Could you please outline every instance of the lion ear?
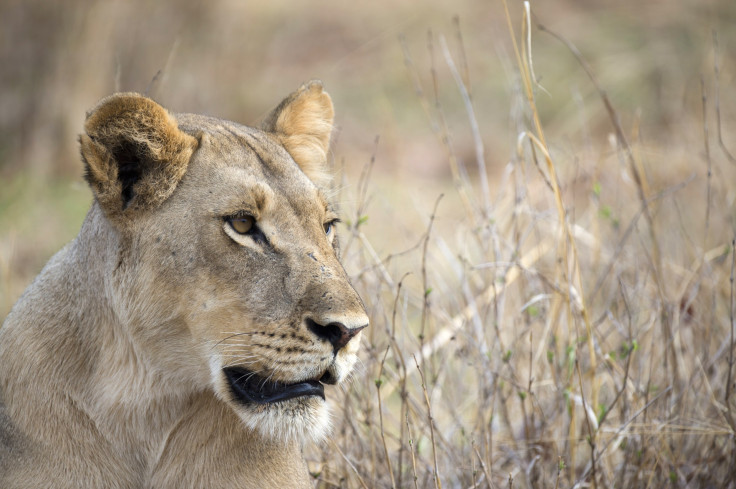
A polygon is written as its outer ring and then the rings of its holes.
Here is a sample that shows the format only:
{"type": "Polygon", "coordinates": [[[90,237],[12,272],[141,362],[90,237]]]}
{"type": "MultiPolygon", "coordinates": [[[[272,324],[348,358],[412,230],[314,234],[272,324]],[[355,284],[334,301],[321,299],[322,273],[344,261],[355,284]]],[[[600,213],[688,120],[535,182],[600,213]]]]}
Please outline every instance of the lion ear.
{"type": "Polygon", "coordinates": [[[133,210],[151,208],[159,205],[171,195],[186,171],[190,159],[198,144],[197,139],[179,130],[176,120],[162,107],[150,99],[134,93],[114,94],[104,99],[88,114],[84,127],[85,133],[80,136],[81,153],[85,166],[85,176],[98,201],[110,218],[133,210]]]}
{"type": "Polygon", "coordinates": [[[331,178],[327,166],[327,155],[331,133],[333,128],[334,108],[330,97],[323,89],[322,83],[318,81],[311,81],[301,87],[281,102],[266,118],[261,126],[263,130],[274,134],[306,175],[318,186],[324,186],[328,184],[331,178]]]}

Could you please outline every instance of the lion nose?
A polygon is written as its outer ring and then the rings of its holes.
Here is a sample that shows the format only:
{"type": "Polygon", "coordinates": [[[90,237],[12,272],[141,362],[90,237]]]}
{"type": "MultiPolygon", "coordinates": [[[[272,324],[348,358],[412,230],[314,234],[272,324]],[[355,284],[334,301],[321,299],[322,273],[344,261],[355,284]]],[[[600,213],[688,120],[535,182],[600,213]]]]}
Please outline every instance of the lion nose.
{"type": "Polygon", "coordinates": [[[363,329],[369,325],[367,324],[358,327],[350,328],[339,322],[331,322],[326,325],[322,325],[307,317],[306,322],[307,328],[320,338],[329,341],[332,345],[335,354],[346,345],[355,336],[363,329]]]}

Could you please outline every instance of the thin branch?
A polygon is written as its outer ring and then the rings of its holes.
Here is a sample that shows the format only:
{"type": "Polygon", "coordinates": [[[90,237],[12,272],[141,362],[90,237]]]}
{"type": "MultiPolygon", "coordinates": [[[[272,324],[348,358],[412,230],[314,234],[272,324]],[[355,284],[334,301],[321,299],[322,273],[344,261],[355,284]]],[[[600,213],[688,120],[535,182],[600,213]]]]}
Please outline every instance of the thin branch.
{"type": "Polygon", "coordinates": [[[431,438],[434,467],[434,473],[435,489],[442,489],[437,458],[437,450],[435,438],[434,421],[431,409],[431,405],[426,386],[424,374],[415,356],[414,359],[416,366],[421,378],[421,384],[427,408],[427,414],[429,423],[431,438]]]}
{"type": "Polygon", "coordinates": [[[490,473],[489,473],[483,460],[477,448],[473,442],[473,449],[479,461],[482,471],[485,476],[486,484],[488,487],[488,489],[492,489],[492,485],[490,473]]]}
{"type": "Polygon", "coordinates": [[[368,487],[355,466],[353,464],[341,450],[337,443],[332,439],[332,443],[335,448],[348,465],[354,472],[358,479],[361,485],[365,489],[369,489],[368,487]]]}
{"type": "Polygon", "coordinates": [[[728,365],[728,372],[725,396],[725,403],[732,430],[736,431],[736,425],[732,411],[730,399],[732,382],[732,372],[734,361],[733,357],[734,353],[734,270],[736,263],[736,240],[732,240],[731,246],[732,244],[731,252],[732,258],[730,278],[730,324],[731,328],[730,337],[730,343],[728,365]]]}
{"type": "Polygon", "coordinates": [[[731,163],[736,164],[736,158],[728,149],[723,141],[722,134],[721,120],[720,103],[720,79],[719,56],[719,52],[718,35],[716,30],[713,30],[714,58],[714,73],[715,77],[714,82],[714,98],[717,126],[718,140],[720,148],[731,163]]]}
{"type": "Polygon", "coordinates": [[[380,390],[382,382],[381,378],[384,366],[390,346],[387,346],[382,360],[380,366],[377,380],[375,381],[376,391],[378,402],[379,419],[381,438],[384,450],[385,458],[391,481],[391,487],[395,489],[397,486],[394,477],[389,453],[385,438],[384,424],[383,419],[383,411],[380,390]]]}
{"type": "Polygon", "coordinates": [[[484,214],[488,215],[490,208],[490,193],[486,168],[483,142],[475,113],[468,91],[457,69],[450,53],[444,36],[440,35],[439,39],[441,48],[446,62],[451,72],[461,94],[469,120],[475,146],[476,160],[480,177],[481,189],[483,197],[483,208],[484,214]]]}
{"type": "MultiPolygon", "coordinates": [[[[429,306],[429,296],[431,291],[428,285],[426,261],[429,241],[438,206],[444,194],[440,194],[436,200],[427,230],[425,236],[422,255],[422,266],[421,264],[423,302],[421,314],[420,329],[420,334],[419,338],[420,342],[420,348],[423,348],[426,331],[426,323],[429,306]]],[[[422,362],[424,362],[424,358],[422,358],[422,362]]]]}
{"type": "Polygon", "coordinates": [[[707,99],[704,80],[701,75],[701,91],[703,118],[703,131],[705,156],[707,167],[706,192],[705,228],[703,235],[703,241],[702,246],[704,251],[706,250],[710,219],[711,195],[712,162],[710,152],[709,137],[707,118],[707,99]]]}
{"type": "Polygon", "coordinates": [[[407,433],[409,437],[409,443],[412,462],[413,480],[415,489],[418,489],[418,478],[416,468],[416,460],[414,448],[414,441],[412,437],[410,424],[409,421],[409,416],[407,411],[406,416],[407,433]]]}
{"type": "Polygon", "coordinates": [[[472,98],[472,92],[470,84],[469,65],[467,59],[465,47],[460,24],[460,19],[457,15],[453,17],[453,23],[459,48],[460,56],[460,64],[462,72],[462,77],[463,83],[470,97],[472,98]]]}
{"type": "Polygon", "coordinates": [[[619,279],[619,284],[625,308],[629,317],[628,340],[629,350],[627,353],[627,359],[624,374],[623,382],[615,397],[606,410],[602,413],[598,423],[600,429],[602,426],[608,415],[616,404],[626,388],[628,381],[631,359],[634,353],[632,333],[631,332],[631,323],[629,306],[621,283],[619,279]]]}
{"type": "MultiPolygon", "coordinates": [[[[588,442],[590,447],[591,453],[592,481],[593,489],[597,488],[596,452],[595,451],[596,446],[595,439],[595,434],[591,425],[590,416],[586,414],[585,418],[589,436],[588,437],[588,442]]],[[[580,371],[579,362],[576,355],[575,362],[575,366],[578,376],[581,398],[584,412],[588,412],[582,381],[582,375],[580,371]]]]}

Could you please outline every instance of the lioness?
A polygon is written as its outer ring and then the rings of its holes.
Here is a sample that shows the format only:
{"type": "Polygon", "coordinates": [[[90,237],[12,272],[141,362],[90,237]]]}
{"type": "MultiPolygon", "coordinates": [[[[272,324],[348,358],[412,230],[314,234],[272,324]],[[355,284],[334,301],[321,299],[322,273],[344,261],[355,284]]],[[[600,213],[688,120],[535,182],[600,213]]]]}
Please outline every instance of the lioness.
{"type": "Polygon", "coordinates": [[[333,104],[319,82],[308,83],[285,99],[258,129],[201,115],[172,114],[145,96],[125,92],[105,98],[88,114],[79,144],[94,201],[77,238],[54,256],[16,304],[0,330],[0,486],[4,488],[287,488],[312,486],[301,451],[305,440],[323,437],[329,424],[323,384],[336,384],[345,379],[354,365],[361,330],[369,324],[363,305],[338,260],[335,211],[321,190],[327,181],[325,163],[333,120],[333,104]]]}

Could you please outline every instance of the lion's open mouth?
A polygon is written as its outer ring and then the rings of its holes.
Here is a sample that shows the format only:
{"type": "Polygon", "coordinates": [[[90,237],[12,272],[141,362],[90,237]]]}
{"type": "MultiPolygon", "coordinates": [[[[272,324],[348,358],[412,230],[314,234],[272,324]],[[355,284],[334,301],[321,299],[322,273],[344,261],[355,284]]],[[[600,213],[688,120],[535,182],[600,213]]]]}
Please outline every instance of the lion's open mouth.
{"type": "Polygon", "coordinates": [[[244,403],[254,403],[263,404],[279,402],[303,396],[318,396],[325,400],[324,388],[319,380],[309,380],[292,384],[270,381],[238,366],[222,369],[230,385],[231,391],[236,399],[244,403]]]}

